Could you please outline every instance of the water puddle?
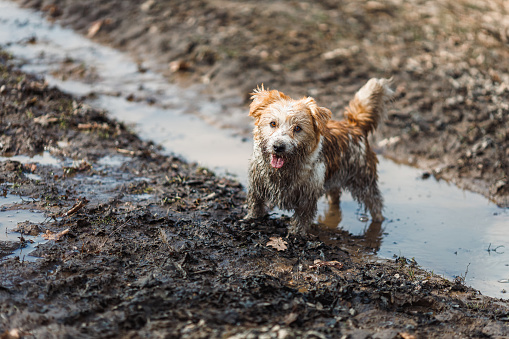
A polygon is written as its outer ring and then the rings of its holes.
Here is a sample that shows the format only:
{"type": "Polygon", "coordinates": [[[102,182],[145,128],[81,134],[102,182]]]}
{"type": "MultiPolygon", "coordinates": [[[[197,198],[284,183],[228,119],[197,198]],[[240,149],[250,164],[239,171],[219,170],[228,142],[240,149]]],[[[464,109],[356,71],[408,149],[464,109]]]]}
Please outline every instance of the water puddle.
{"type": "MultiPolygon", "coordinates": [[[[106,47],[97,45],[71,31],[46,22],[36,13],[20,9],[8,2],[0,0],[0,42],[7,50],[26,61],[22,69],[43,74],[51,85],[56,85],[70,93],[90,96],[89,104],[108,110],[113,117],[133,125],[142,138],[149,139],[163,146],[167,151],[183,155],[187,160],[199,162],[221,174],[230,173],[242,182],[246,182],[247,164],[251,151],[251,143],[243,141],[238,132],[250,129],[246,110],[239,112],[240,101],[225,103],[211,101],[201,93],[199,85],[185,89],[166,83],[163,77],[151,72],[138,72],[139,67],[125,55],[106,47]],[[89,70],[94,75],[81,79],[61,76],[61,65],[67,62],[90,65],[89,70]],[[24,43],[34,38],[36,44],[24,43]],[[217,126],[230,126],[230,129],[222,129],[217,126]]],[[[454,186],[431,178],[424,180],[419,170],[406,166],[398,165],[386,159],[380,159],[380,181],[386,204],[385,215],[388,219],[383,224],[371,223],[347,193],[342,198],[341,209],[330,209],[324,198],[320,201],[318,221],[333,229],[340,228],[356,235],[363,236],[366,243],[381,257],[391,258],[395,255],[414,259],[426,269],[450,278],[457,276],[465,277],[467,283],[488,295],[505,298],[509,296],[502,291],[508,288],[509,274],[509,210],[498,208],[482,196],[461,190],[454,186]]],[[[120,166],[124,158],[100,159],[98,166],[120,166]]],[[[109,179],[97,177],[93,179],[110,189],[115,185],[109,179]]],[[[150,198],[147,194],[138,199],[150,198]]]]}
{"type": "MultiPolygon", "coordinates": [[[[133,179],[131,175],[122,171],[120,167],[125,163],[131,160],[128,156],[118,155],[109,155],[101,158],[92,164],[86,164],[91,166],[91,171],[86,171],[86,173],[72,173],[72,170],[67,175],[71,177],[73,182],[72,187],[79,187],[80,194],[85,196],[91,201],[102,201],[122,196],[118,194],[120,186],[132,183],[133,179]]],[[[52,156],[49,151],[45,151],[32,157],[23,155],[9,156],[0,156],[0,161],[10,160],[19,162],[22,164],[33,164],[37,166],[51,166],[56,168],[61,167],[72,169],[75,168],[79,168],[82,161],[70,159],[58,159],[52,156]]],[[[126,200],[134,200],[138,201],[147,200],[153,197],[152,195],[141,195],[139,196],[130,196],[122,197],[126,200]]],[[[35,181],[41,181],[44,179],[38,174],[25,172],[24,175],[28,178],[35,181]]],[[[138,177],[133,180],[148,180],[148,178],[138,177]]],[[[6,204],[12,202],[5,202],[6,204]]]]}
{"type": "Polygon", "coordinates": [[[28,226],[37,227],[37,224],[45,220],[43,213],[19,208],[24,203],[21,197],[10,194],[4,196],[0,196],[0,259],[1,260],[18,256],[22,261],[33,261],[37,259],[29,254],[36,249],[37,245],[46,241],[38,232],[32,233],[38,235],[23,234],[14,231],[20,223],[26,223],[28,226]]]}
{"type": "Polygon", "coordinates": [[[232,174],[243,183],[247,181],[246,165],[250,156],[252,147],[251,143],[242,141],[242,137],[236,137],[226,130],[215,127],[208,124],[195,115],[184,114],[182,109],[176,109],[163,108],[156,105],[150,105],[130,102],[121,97],[101,96],[91,102],[93,106],[108,110],[112,116],[129,124],[134,124],[136,132],[143,138],[149,139],[162,146],[167,150],[183,156],[188,160],[197,162],[212,169],[219,174],[232,174]]]}
{"type": "Polygon", "coordinates": [[[127,157],[122,155],[107,155],[97,160],[96,165],[97,168],[101,170],[110,167],[119,167],[124,163],[130,160],[131,159],[127,157]]]}
{"type": "Polygon", "coordinates": [[[362,213],[349,194],[342,195],[341,209],[331,209],[323,198],[319,213],[319,220],[329,228],[339,227],[355,235],[364,235],[366,243],[381,257],[390,258],[397,256],[403,256],[409,259],[413,258],[423,267],[449,278],[464,277],[467,284],[481,290],[484,294],[505,298],[509,298],[502,290],[509,290],[509,285],[499,282],[509,278],[509,210],[499,208],[481,195],[458,189],[455,185],[432,178],[422,180],[422,171],[381,158],[380,163],[380,182],[386,206],[384,213],[387,219],[383,224],[366,222],[361,221],[362,213]]]}
{"type": "Polygon", "coordinates": [[[40,165],[51,165],[56,166],[62,163],[61,161],[51,155],[49,151],[45,151],[40,154],[37,154],[32,157],[24,155],[18,155],[6,157],[0,155],[0,161],[10,160],[19,162],[22,164],[36,163],[40,165]]]}

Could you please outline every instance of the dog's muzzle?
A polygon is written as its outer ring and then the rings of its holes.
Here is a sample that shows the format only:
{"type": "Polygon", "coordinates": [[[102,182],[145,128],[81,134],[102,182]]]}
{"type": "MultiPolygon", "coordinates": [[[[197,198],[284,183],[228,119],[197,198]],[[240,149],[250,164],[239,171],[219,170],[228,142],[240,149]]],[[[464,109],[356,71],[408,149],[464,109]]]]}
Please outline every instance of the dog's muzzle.
{"type": "Polygon", "coordinates": [[[274,144],[273,147],[274,152],[277,153],[282,153],[284,152],[286,148],[284,144],[274,144]]]}

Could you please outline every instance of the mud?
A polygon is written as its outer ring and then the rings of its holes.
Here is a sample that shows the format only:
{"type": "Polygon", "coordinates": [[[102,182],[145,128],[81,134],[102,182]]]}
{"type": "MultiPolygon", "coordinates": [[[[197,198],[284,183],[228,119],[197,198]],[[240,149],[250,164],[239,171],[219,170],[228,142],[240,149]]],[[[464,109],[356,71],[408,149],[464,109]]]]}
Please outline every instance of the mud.
{"type": "MultiPolygon", "coordinates": [[[[108,119],[104,113],[86,106],[79,100],[47,86],[44,81],[14,69],[8,55],[1,54],[2,156],[17,154],[33,155],[45,151],[58,161],[35,163],[5,160],[0,163],[0,178],[5,193],[28,197],[18,208],[43,211],[47,219],[28,230],[27,225],[18,225],[18,231],[45,234],[49,239],[30,255],[41,258],[33,262],[14,257],[0,261],[0,331],[2,338],[87,337],[314,337],[396,338],[401,337],[494,337],[508,335],[509,308],[507,302],[483,296],[462,284],[461,277],[452,282],[418,268],[415,262],[405,258],[384,262],[360,254],[370,245],[345,233],[332,233],[316,229],[309,238],[286,238],[287,219],[279,218],[246,224],[239,221],[245,213],[245,192],[237,182],[216,176],[208,170],[182,161],[174,156],[164,156],[149,142],[142,141],[121,123],[108,119]],[[29,174],[41,179],[30,179],[29,174]]],[[[6,255],[15,243],[2,243],[2,255],[6,255]]]]}
{"type": "MultiPolygon", "coordinates": [[[[396,90],[394,105],[385,124],[375,139],[384,154],[401,162],[412,164],[428,170],[437,177],[451,180],[461,187],[481,193],[502,206],[509,206],[509,135],[509,88],[509,64],[507,4],[497,1],[398,1],[301,1],[265,1],[253,3],[219,0],[146,2],[111,0],[82,2],[74,0],[19,0],[21,4],[44,11],[48,18],[69,26],[91,38],[130,52],[139,62],[141,68],[149,67],[165,75],[171,80],[183,83],[200,82],[208,84],[209,92],[221,99],[243,97],[248,101],[250,91],[259,84],[279,89],[293,96],[310,95],[339,116],[355,91],[370,77],[393,77],[396,90]]],[[[228,127],[230,119],[218,116],[214,118],[228,127]]],[[[248,133],[249,126],[238,127],[248,133]]]]}
{"type": "MultiPolygon", "coordinates": [[[[48,154],[57,162],[3,160],[0,164],[2,192],[28,197],[15,208],[42,211],[47,218],[35,226],[19,224],[18,231],[45,234],[49,239],[31,254],[41,258],[31,263],[17,256],[0,261],[0,338],[91,337],[190,337],[271,337],[432,338],[495,337],[508,336],[509,307],[508,302],[483,296],[464,285],[462,276],[452,281],[420,269],[413,260],[401,257],[386,262],[363,254],[370,248],[369,235],[353,238],[348,233],[315,229],[309,238],[286,238],[287,221],[284,217],[245,224],[239,220],[245,215],[245,192],[237,182],[214,175],[210,170],[184,162],[176,156],[164,156],[153,143],[141,140],[123,124],[108,118],[106,113],[90,108],[81,101],[48,86],[43,80],[16,70],[9,55],[2,53],[0,57],[1,127],[1,156],[48,154]]],[[[183,9],[199,18],[200,11],[210,10],[210,3],[168,4],[174,10],[183,9]]],[[[200,75],[213,66],[191,63],[180,71],[200,75]]],[[[127,1],[121,6],[105,5],[109,11],[98,11],[112,16],[134,6],[127,1]]],[[[66,6],[52,7],[39,3],[51,14],[65,18],[66,6]]],[[[0,255],[4,256],[22,243],[0,242],[0,255]]],[[[228,10],[239,4],[221,3],[223,23],[228,23],[228,10]]],[[[281,86],[302,91],[303,81],[281,86]]],[[[371,3],[370,8],[383,17],[387,11],[371,3]]],[[[270,72],[247,67],[248,72],[270,72]]],[[[365,73],[349,80],[373,76],[365,73]]],[[[303,12],[302,4],[291,7],[303,12]]],[[[343,93],[354,92],[353,84],[343,93]]],[[[488,154],[497,144],[484,149],[488,154]]],[[[480,187],[490,183],[482,178],[480,187]]],[[[388,120],[399,118],[393,112],[388,120]]],[[[225,62],[218,57],[214,64],[225,62]]]]}

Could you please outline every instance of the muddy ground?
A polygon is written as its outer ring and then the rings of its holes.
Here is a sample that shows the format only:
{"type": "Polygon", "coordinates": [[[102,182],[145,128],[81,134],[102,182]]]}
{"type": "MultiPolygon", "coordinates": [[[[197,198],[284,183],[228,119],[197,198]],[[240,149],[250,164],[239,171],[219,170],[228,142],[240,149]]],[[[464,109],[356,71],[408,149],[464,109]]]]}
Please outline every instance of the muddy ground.
{"type": "MultiPolygon", "coordinates": [[[[215,176],[206,169],[185,163],[173,156],[162,156],[155,145],[142,141],[122,124],[47,85],[43,80],[14,70],[7,54],[0,54],[2,155],[33,154],[46,150],[59,160],[74,159],[73,165],[63,166],[24,164],[11,160],[0,161],[0,181],[3,194],[18,194],[29,198],[8,208],[42,210],[48,218],[42,224],[20,223],[17,229],[28,239],[27,234],[43,233],[50,239],[31,254],[42,258],[32,263],[18,256],[0,261],[0,338],[96,337],[100,338],[197,337],[276,338],[299,337],[402,338],[425,337],[497,337],[509,335],[509,303],[486,297],[463,285],[461,277],[452,282],[418,268],[412,260],[401,258],[391,261],[378,261],[362,253],[371,246],[366,239],[354,239],[347,234],[315,230],[309,238],[285,238],[287,219],[275,219],[246,224],[240,221],[245,212],[245,192],[237,182],[215,176]],[[112,166],[99,165],[104,157],[122,157],[112,166]],[[115,184],[108,186],[108,178],[116,178],[115,184]],[[31,172],[40,178],[27,177],[31,172]]],[[[4,244],[0,248],[21,247],[22,243],[4,244]]]]}
{"type": "MultiPolygon", "coordinates": [[[[414,0],[366,1],[261,1],[251,2],[226,0],[172,1],[96,0],[18,0],[21,4],[44,11],[49,18],[71,27],[93,39],[130,52],[144,67],[148,66],[168,76],[172,81],[209,83],[209,92],[220,99],[243,96],[247,104],[250,91],[261,83],[294,96],[311,95],[321,104],[330,108],[340,118],[343,109],[357,89],[370,77],[393,77],[396,94],[394,104],[386,123],[375,137],[381,152],[395,160],[424,168],[437,177],[451,180],[460,186],[483,194],[502,206],[509,206],[509,19],[509,5],[503,1],[446,0],[426,1],[414,0]]],[[[219,124],[228,125],[229,119],[217,117],[219,124]]],[[[247,125],[235,127],[248,129],[247,125]]]]}
{"type": "Polygon", "coordinates": [[[154,145],[140,140],[123,126],[71,97],[47,86],[44,81],[14,70],[10,65],[7,55],[1,55],[1,101],[2,155],[38,153],[46,149],[56,158],[76,160],[71,166],[30,165],[8,160],[1,162],[0,175],[3,192],[32,198],[10,208],[43,210],[48,217],[42,224],[19,224],[20,232],[53,234],[53,239],[40,246],[36,254],[42,258],[33,263],[17,257],[0,262],[1,338],[90,337],[340,337],[346,335],[354,338],[375,337],[385,338],[436,337],[493,337],[508,335],[509,305],[505,302],[482,296],[461,284],[461,279],[451,282],[419,269],[411,260],[380,261],[358,254],[369,248],[369,243],[341,234],[330,235],[316,229],[309,239],[286,239],[286,220],[269,220],[252,224],[243,224],[245,193],[238,183],[215,176],[205,169],[184,163],[175,157],[162,156],[154,145]],[[103,157],[124,156],[122,165],[101,167],[98,163],[103,157]],[[115,186],[100,184],[110,177],[121,178],[115,186]],[[274,240],[285,242],[281,251],[267,244],[274,240]],[[72,207],[86,199],[88,203],[74,213],[72,207]],[[28,173],[39,175],[40,179],[28,179],[28,173]]]}
{"type": "MultiPolygon", "coordinates": [[[[364,254],[370,247],[369,239],[315,229],[308,239],[286,238],[286,219],[244,223],[239,220],[245,215],[245,192],[237,182],[216,176],[206,169],[182,161],[176,156],[164,156],[156,146],[138,138],[126,126],[45,84],[44,80],[14,70],[8,54],[0,54],[0,145],[0,155],[35,154],[45,150],[61,160],[72,159],[75,163],[55,166],[22,164],[8,160],[0,162],[0,182],[3,194],[18,194],[32,198],[11,208],[42,210],[48,216],[44,223],[19,225],[20,232],[46,234],[50,239],[34,253],[42,258],[32,263],[16,257],[0,261],[0,338],[99,337],[143,338],[148,337],[260,337],[441,338],[496,337],[509,336],[509,303],[486,297],[463,285],[461,277],[452,282],[418,268],[414,261],[404,258],[383,262],[364,254]],[[121,162],[104,165],[103,158],[121,158],[121,162]]],[[[208,79],[216,96],[235,95],[229,88],[246,86],[249,78],[295,93],[310,94],[339,109],[363,81],[371,76],[394,74],[398,96],[379,141],[394,135],[402,138],[386,145],[385,153],[434,160],[444,169],[439,174],[455,178],[462,173],[477,188],[499,187],[492,198],[505,197],[504,169],[508,157],[500,155],[507,149],[507,110],[502,103],[492,103],[503,111],[488,111],[492,101],[504,98],[507,75],[501,71],[493,87],[478,86],[484,70],[474,75],[462,71],[455,77],[433,73],[442,63],[434,63],[433,51],[447,41],[436,32],[422,64],[408,61],[419,41],[409,39],[399,19],[412,13],[388,2],[344,3],[342,10],[331,9],[333,3],[254,3],[239,11],[240,2],[148,2],[142,8],[130,1],[108,2],[84,8],[82,2],[60,1],[53,8],[50,1],[36,5],[88,34],[93,20],[108,18],[92,36],[135,51],[135,41],[147,55],[179,62],[167,76],[177,79],[186,71],[187,78],[208,79]],[[459,121],[446,121],[456,128],[492,121],[492,129],[478,128],[482,136],[456,140],[447,157],[434,156],[431,148],[456,135],[446,126],[441,131],[438,116],[449,119],[453,112],[461,112],[459,121]],[[177,56],[176,47],[159,54],[143,35],[161,32],[175,45],[191,38],[184,33],[209,34],[217,27],[219,41],[198,42],[177,56]],[[368,46],[385,36],[368,27],[390,30],[400,25],[402,38],[382,45],[389,50],[408,44],[400,58],[402,64],[379,66],[387,55],[370,54],[368,46]],[[122,14],[158,18],[162,30],[150,29],[129,37],[135,26],[126,29],[122,14]],[[464,102],[455,102],[455,110],[446,108],[442,90],[449,94],[457,89],[447,79],[465,82],[464,102]],[[360,52],[337,38],[357,29],[360,52]],[[460,173],[457,160],[481,140],[486,140],[465,161],[465,171],[460,173]],[[326,58],[319,53],[334,45],[344,43],[353,54],[340,50],[326,58]],[[475,177],[469,161],[483,161],[483,176],[475,177]],[[253,47],[230,51],[229,44],[251,42],[253,47]],[[212,59],[198,53],[204,46],[217,49],[212,59]],[[286,37],[295,43],[279,45],[277,39],[286,37]],[[494,90],[477,99],[476,90],[494,90]],[[251,49],[264,43],[267,47],[256,54],[251,49]],[[247,36],[229,33],[235,26],[247,36]],[[319,78],[326,68],[332,76],[319,78]],[[414,72],[405,68],[408,64],[416,66],[414,72]],[[293,47],[293,54],[280,46],[293,47]],[[121,44],[121,30],[127,35],[121,44]]],[[[412,30],[415,36],[428,31],[420,26],[412,30]]],[[[450,67],[474,67],[478,66],[451,62],[450,67]]],[[[496,71],[505,60],[490,65],[496,71]]],[[[22,243],[0,245],[4,250],[22,243]]],[[[493,53],[505,52],[500,43],[493,53]]],[[[427,20],[435,14],[430,6],[427,20]]]]}

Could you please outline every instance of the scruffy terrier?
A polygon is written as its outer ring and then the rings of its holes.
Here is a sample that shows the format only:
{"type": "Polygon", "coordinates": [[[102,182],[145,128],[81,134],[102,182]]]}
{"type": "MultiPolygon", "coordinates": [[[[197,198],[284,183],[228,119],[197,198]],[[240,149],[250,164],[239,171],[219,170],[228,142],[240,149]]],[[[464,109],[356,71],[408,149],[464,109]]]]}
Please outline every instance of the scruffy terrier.
{"type": "Polygon", "coordinates": [[[305,236],[317,212],[317,201],[323,194],[327,194],[330,204],[339,204],[342,189],[347,189],[357,201],[364,204],[369,211],[374,221],[382,221],[383,198],[378,187],[377,158],[368,143],[368,134],[374,131],[386,112],[386,105],[394,93],[389,87],[390,80],[372,78],[358,91],[346,110],[342,121],[331,120],[331,110],[318,106],[313,98],[309,97],[295,100],[276,90],[265,90],[263,86],[256,89],[252,94],[249,115],[255,119],[254,136],[254,147],[249,169],[248,206],[249,212],[245,219],[259,218],[266,214],[267,204],[286,210],[295,210],[288,233],[305,236]]]}

